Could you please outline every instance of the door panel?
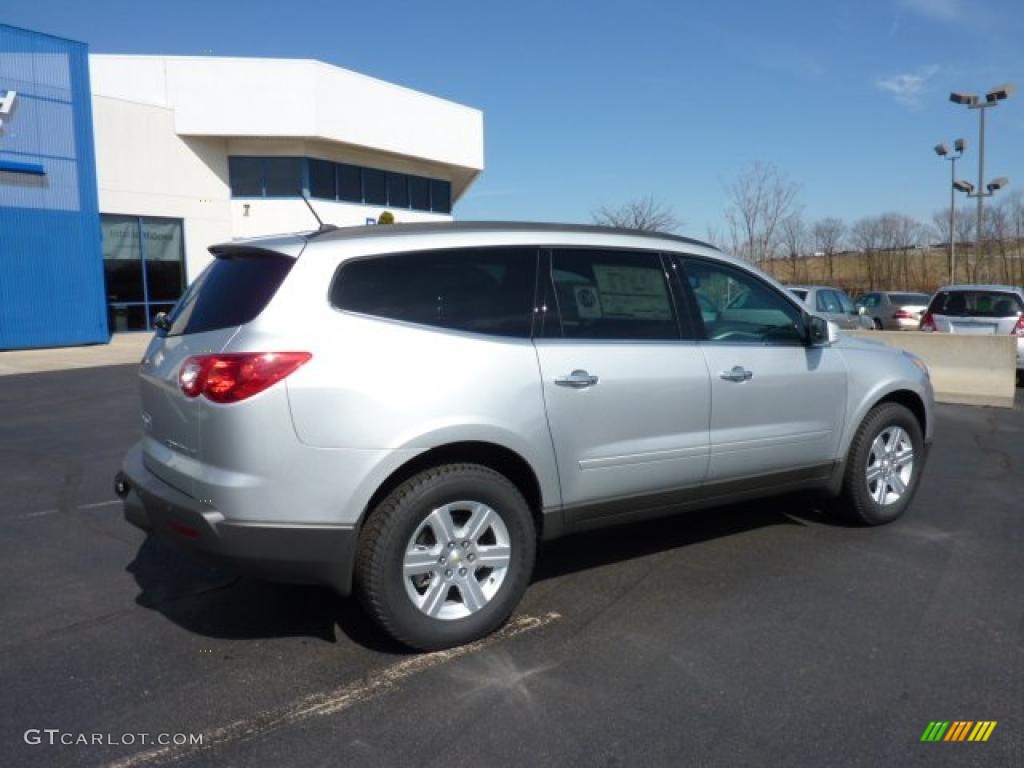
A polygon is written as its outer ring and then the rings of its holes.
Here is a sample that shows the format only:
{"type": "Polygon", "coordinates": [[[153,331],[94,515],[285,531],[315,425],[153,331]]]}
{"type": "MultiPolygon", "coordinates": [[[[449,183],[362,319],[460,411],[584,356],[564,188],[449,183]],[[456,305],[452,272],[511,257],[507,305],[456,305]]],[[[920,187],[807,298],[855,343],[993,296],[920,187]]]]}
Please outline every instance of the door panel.
{"type": "Polygon", "coordinates": [[[701,306],[712,305],[714,310],[701,312],[702,347],[711,381],[710,458],[706,484],[829,463],[835,458],[844,416],[847,384],[845,363],[837,350],[827,347],[806,347],[802,342],[803,311],[796,302],[756,274],[736,266],[710,260],[693,258],[682,260],[685,279],[680,281],[681,289],[692,295],[701,306]]]}
{"type": "MultiPolygon", "coordinates": [[[[709,447],[710,387],[705,359],[693,338],[688,314],[679,315],[660,254],[654,252],[595,249],[560,249],[545,255],[541,280],[545,296],[539,303],[545,315],[535,340],[548,418],[558,465],[563,496],[570,522],[603,514],[599,502],[699,486],[707,470],[709,447]]],[[[644,500],[629,501],[641,509],[644,500]]]]}

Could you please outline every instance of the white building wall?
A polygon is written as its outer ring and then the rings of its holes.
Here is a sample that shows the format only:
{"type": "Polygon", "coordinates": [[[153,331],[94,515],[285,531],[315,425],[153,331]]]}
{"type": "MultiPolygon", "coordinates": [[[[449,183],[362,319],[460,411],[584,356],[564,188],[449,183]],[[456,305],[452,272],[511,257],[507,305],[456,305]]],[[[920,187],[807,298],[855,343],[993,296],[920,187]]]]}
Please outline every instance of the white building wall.
{"type": "Polygon", "coordinates": [[[213,244],[233,238],[230,192],[227,180],[227,141],[222,138],[179,137],[174,129],[173,110],[101,96],[93,96],[93,111],[100,213],[166,217],[183,219],[187,277],[190,281],[211,260],[207,248],[213,244]]]}

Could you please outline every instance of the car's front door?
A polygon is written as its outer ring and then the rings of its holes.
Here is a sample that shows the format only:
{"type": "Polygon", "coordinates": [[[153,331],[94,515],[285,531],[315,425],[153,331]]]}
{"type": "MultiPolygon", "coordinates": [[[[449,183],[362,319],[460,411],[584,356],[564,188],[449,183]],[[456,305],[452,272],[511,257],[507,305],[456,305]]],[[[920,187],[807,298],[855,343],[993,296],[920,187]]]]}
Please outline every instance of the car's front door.
{"type": "Polygon", "coordinates": [[[693,337],[688,315],[678,313],[661,255],[657,252],[587,248],[551,250],[545,271],[547,298],[542,301],[544,320],[535,338],[545,400],[568,522],[574,524],[589,518],[619,515],[672,504],[675,494],[700,486],[708,469],[710,392],[708,371],[703,354],[693,337]]]}
{"type": "Polygon", "coordinates": [[[765,482],[780,482],[826,472],[837,455],[845,410],[847,381],[846,368],[838,350],[828,346],[806,346],[802,338],[802,313],[797,304],[758,275],[743,268],[713,260],[687,257],[681,260],[686,279],[679,282],[683,289],[716,306],[716,312],[693,317],[703,328],[701,346],[710,372],[712,407],[710,432],[711,454],[706,482],[710,484],[766,475],[765,482]]]}

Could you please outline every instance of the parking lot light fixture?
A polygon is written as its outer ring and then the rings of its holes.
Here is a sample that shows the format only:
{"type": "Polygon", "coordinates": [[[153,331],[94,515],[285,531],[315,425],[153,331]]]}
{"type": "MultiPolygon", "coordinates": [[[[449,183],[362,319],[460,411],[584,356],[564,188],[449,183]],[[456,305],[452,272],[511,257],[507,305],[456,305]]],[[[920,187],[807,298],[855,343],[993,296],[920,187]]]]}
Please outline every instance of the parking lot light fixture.
{"type": "Polygon", "coordinates": [[[958,191],[964,192],[970,195],[974,191],[974,186],[972,183],[962,180],[957,180],[953,182],[953,188],[958,191]]]}
{"type": "Polygon", "coordinates": [[[1006,177],[998,177],[998,178],[989,183],[986,187],[990,193],[994,192],[1008,185],[1010,180],[1006,177]]]}
{"type": "Polygon", "coordinates": [[[984,182],[984,150],[985,128],[985,111],[989,108],[994,107],[1014,93],[1017,87],[1009,82],[995,87],[986,92],[984,101],[979,100],[977,94],[962,92],[954,92],[950,94],[950,101],[979,111],[979,155],[977,192],[967,194],[977,198],[976,248],[980,249],[983,237],[983,197],[991,196],[997,190],[986,186],[984,182]]]}
{"type": "Polygon", "coordinates": [[[957,138],[953,145],[955,152],[951,154],[948,145],[941,143],[935,146],[934,150],[937,155],[951,162],[951,178],[949,230],[949,261],[950,283],[955,283],[955,190],[958,189],[955,176],[956,162],[962,155],[966,148],[966,141],[962,138],[957,138]]]}

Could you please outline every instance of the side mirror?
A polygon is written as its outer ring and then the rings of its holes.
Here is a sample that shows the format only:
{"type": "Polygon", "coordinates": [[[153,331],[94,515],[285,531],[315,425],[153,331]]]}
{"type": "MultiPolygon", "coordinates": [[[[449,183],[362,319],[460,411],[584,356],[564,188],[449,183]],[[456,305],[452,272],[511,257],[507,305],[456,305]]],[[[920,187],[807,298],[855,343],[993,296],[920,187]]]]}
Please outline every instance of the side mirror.
{"type": "Polygon", "coordinates": [[[157,330],[168,331],[171,326],[167,313],[163,311],[160,311],[154,317],[152,323],[157,330]]]}
{"type": "Polygon", "coordinates": [[[831,344],[838,340],[838,326],[819,316],[808,314],[806,322],[806,343],[810,346],[826,346],[831,344]]]}

